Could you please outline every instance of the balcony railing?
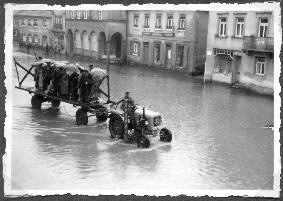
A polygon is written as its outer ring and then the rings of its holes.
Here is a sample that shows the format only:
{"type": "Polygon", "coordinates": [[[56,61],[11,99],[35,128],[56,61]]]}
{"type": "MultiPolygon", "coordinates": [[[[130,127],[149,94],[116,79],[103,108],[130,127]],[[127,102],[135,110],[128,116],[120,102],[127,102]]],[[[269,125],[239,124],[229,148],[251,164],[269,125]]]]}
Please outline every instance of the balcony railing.
{"type": "Polygon", "coordinates": [[[270,37],[265,37],[265,38],[250,36],[245,36],[244,39],[244,49],[251,50],[261,50],[270,51],[274,51],[274,39],[270,37]]]}
{"type": "Polygon", "coordinates": [[[163,37],[175,37],[175,33],[171,32],[167,33],[168,32],[150,32],[145,31],[141,33],[143,34],[142,35],[146,36],[150,36],[163,37]]]}

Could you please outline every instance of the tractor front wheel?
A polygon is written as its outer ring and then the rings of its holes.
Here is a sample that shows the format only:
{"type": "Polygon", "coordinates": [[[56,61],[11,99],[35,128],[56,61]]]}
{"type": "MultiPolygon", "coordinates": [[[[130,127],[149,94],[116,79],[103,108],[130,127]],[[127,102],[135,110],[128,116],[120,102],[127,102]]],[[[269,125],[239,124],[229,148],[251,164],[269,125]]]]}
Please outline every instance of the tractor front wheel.
{"type": "Polygon", "coordinates": [[[116,138],[117,137],[121,139],[124,137],[124,123],[122,117],[118,116],[120,115],[115,114],[111,116],[110,117],[109,124],[109,128],[110,134],[112,138],[116,138]]]}
{"type": "Polygon", "coordinates": [[[150,140],[145,136],[144,135],[140,135],[137,139],[137,146],[140,147],[145,148],[149,148],[150,144],[150,140]]]}
{"type": "Polygon", "coordinates": [[[172,134],[170,130],[166,128],[162,128],[160,132],[160,140],[166,142],[171,142],[172,140],[172,134]]]}
{"type": "Polygon", "coordinates": [[[77,125],[87,125],[88,123],[88,118],[87,113],[86,111],[82,109],[78,109],[76,113],[76,121],[77,125]]]}

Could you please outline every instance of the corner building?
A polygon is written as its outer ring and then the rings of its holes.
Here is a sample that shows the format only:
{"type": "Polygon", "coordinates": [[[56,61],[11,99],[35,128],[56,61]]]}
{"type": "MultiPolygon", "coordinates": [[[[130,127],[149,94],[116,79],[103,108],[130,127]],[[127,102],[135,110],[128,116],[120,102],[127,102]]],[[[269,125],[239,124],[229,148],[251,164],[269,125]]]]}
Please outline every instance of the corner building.
{"type": "Polygon", "coordinates": [[[274,72],[274,31],[273,12],[259,12],[251,11],[245,12],[210,12],[209,17],[207,45],[207,54],[206,58],[205,79],[208,82],[219,82],[228,84],[234,86],[251,89],[260,93],[267,94],[273,94],[274,72]]]}
{"type": "Polygon", "coordinates": [[[200,11],[137,11],[133,10],[128,12],[128,25],[127,23],[128,37],[127,45],[128,47],[127,58],[128,62],[132,62],[150,66],[158,66],[162,68],[181,70],[192,74],[196,72],[203,72],[204,68],[206,51],[207,27],[208,23],[208,12],[200,11]]]}
{"type": "Polygon", "coordinates": [[[126,12],[117,10],[66,10],[66,53],[69,55],[76,55],[89,57],[93,58],[97,60],[101,59],[105,59],[107,56],[107,43],[110,47],[110,58],[113,59],[123,60],[125,58],[126,46],[126,12]]]}

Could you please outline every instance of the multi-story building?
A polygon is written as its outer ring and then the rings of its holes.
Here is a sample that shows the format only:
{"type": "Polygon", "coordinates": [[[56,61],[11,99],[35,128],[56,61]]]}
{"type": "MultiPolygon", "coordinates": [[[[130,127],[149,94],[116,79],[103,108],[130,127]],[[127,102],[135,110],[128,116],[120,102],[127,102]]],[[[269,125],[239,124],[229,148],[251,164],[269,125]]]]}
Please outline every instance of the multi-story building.
{"type": "Polygon", "coordinates": [[[53,38],[52,35],[52,29],[53,25],[52,20],[52,11],[40,10],[23,10],[19,11],[14,11],[14,39],[18,40],[20,44],[29,44],[32,46],[46,46],[48,43],[51,47],[52,45],[53,38]]]}
{"type": "Polygon", "coordinates": [[[267,94],[273,94],[274,70],[274,46],[273,40],[274,36],[273,27],[273,12],[256,12],[250,11],[246,12],[240,11],[242,12],[209,12],[209,18],[207,44],[207,50],[205,74],[205,80],[226,83],[241,87],[250,88],[259,92],[267,94]]]}
{"type": "Polygon", "coordinates": [[[97,59],[101,59],[106,58],[107,52],[107,42],[110,46],[110,54],[111,58],[121,59],[125,59],[126,45],[126,12],[121,10],[67,10],[66,13],[66,20],[67,54],[72,55],[78,55],[91,57],[97,59]]]}
{"type": "Polygon", "coordinates": [[[157,10],[145,11],[132,10],[128,12],[128,51],[127,58],[129,62],[133,62],[150,66],[159,66],[164,68],[184,70],[186,72],[193,73],[197,71],[201,71],[203,72],[205,60],[208,19],[208,12],[200,11],[155,11],[157,10]]]}
{"type": "Polygon", "coordinates": [[[53,13],[53,27],[52,31],[54,39],[53,43],[53,47],[56,47],[60,52],[61,50],[62,54],[65,49],[65,42],[66,44],[65,37],[65,11],[61,10],[54,10],[53,13]]]}

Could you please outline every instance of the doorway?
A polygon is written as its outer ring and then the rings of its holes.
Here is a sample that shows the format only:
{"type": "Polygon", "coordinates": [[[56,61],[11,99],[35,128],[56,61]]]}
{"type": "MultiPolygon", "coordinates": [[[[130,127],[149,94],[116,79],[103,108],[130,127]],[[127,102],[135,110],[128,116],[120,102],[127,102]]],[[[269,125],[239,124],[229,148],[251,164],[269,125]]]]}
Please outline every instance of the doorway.
{"type": "Polygon", "coordinates": [[[172,45],[170,44],[166,44],[166,49],[165,62],[165,66],[168,68],[170,68],[172,64],[172,45]]]}
{"type": "Polygon", "coordinates": [[[149,42],[144,42],[143,45],[143,51],[144,49],[143,56],[143,64],[145,65],[149,65],[149,42]]]}
{"type": "Polygon", "coordinates": [[[240,76],[239,70],[241,63],[241,56],[234,56],[233,66],[232,73],[232,79],[231,81],[232,85],[238,85],[239,83],[239,74],[240,76]]]}

